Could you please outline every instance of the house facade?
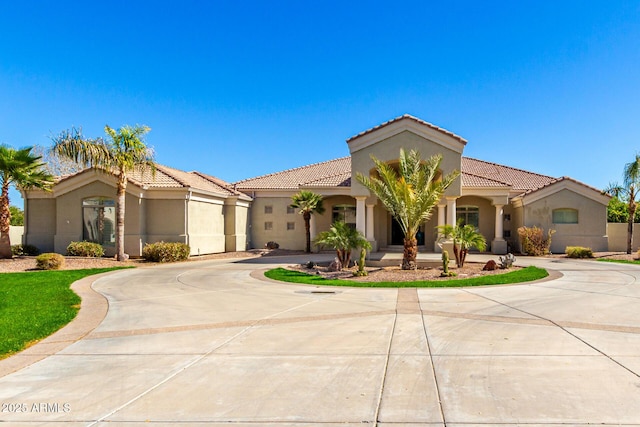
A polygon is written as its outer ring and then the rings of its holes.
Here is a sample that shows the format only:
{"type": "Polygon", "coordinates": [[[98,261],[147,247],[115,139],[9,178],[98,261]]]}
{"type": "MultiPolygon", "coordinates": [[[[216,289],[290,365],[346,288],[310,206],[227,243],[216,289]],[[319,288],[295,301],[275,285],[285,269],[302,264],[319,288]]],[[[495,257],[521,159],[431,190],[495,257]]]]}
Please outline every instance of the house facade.
{"type": "Polygon", "coordinates": [[[441,172],[447,174],[454,170],[461,171],[460,176],[448,189],[428,221],[422,226],[418,244],[421,251],[438,251],[436,227],[445,224],[455,224],[459,219],[478,228],[485,237],[491,251],[498,254],[521,250],[517,229],[522,226],[535,226],[557,230],[552,240],[551,252],[564,252],[566,245],[590,246],[594,251],[608,250],[606,209],[609,198],[596,189],[567,177],[556,178],[462,156],[467,141],[458,135],[409,115],[404,115],[358,134],[346,140],[351,156],[236,182],[235,188],[252,196],[250,243],[254,247],[260,247],[269,241],[277,241],[283,248],[304,249],[303,220],[289,206],[292,195],[304,188],[324,196],[325,214],[312,216],[311,235],[327,229],[334,220],[343,219],[362,232],[377,251],[403,245],[402,233],[392,217],[370,192],[355,179],[358,172],[368,176],[375,168],[371,155],[390,164],[396,163],[401,148],[418,150],[423,158],[438,154],[442,155],[441,172]]]}
{"type": "MultiPolygon", "coordinates": [[[[186,172],[159,165],[154,175],[149,172],[132,174],[127,185],[125,225],[125,252],[134,257],[140,257],[145,244],[161,241],[187,243],[191,248],[191,255],[243,250],[247,247],[248,214],[251,198],[235,190],[228,184],[214,177],[196,172],[186,172]]],[[[77,174],[60,178],[51,192],[32,190],[24,192],[25,206],[25,226],[24,243],[32,244],[44,252],[65,253],[70,241],[92,241],[102,244],[107,255],[115,254],[115,213],[116,180],[113,176],[94,169],[87,169],[77,174]]]]}
{"type": "MultiPolygon", "coordinates": [[[[145,243],[160,241],[179,241],[189,244],[193,255],[264,247],[267,242],[276,241],[282,248],[298,250],[305,247],[304,221],[290,205],[292,195],[304,189],[323,195],[326,212],[311,216],[311,236],[329,228],[333,221],[341,219],[361,231],[372,244],[374,250],[386,250],[402,245],[402,233],[392,217],[373,195],[355,179],[357,173],[368,175],[374,171],[373,157],[393,165],[397,162],[401,148],[418,150],[423,158],[438,154],[442,155],[441,174],[457,170],[462,173],[447,190],[430,219],[423,224],[418,240],[419,250],[428,252],[439,251],[435,226],[455,223],[460,220],[477,227],[485,237],[492,253],[501,254],[521,249],[516,229],[522,226],[537,226],[557,230],[552,240],[551,252],[563,252],[567,245],[589,246],[595,251],[608,250],[606,212],[609,198],[596,189],[567,177],[556,178],[463,156],[467,141],[456,134],[409,115],[403,115],[347,139],[350,156],[244,180],[231,184],[214,177],[196,172],[185,172],[160,165],[154,177],[150,173],[132,175],[127,189],[125,234],[125,252],[138,257],[145,243]]],[[[75,175],[61,178],[50,193],[33,190],[24,193],[26,229],[23,241],[46,251],[64,252],[69,242],[77,240],[99,241],[109,251],[114,245],[115,202],[115,179],[110,175],[90,169],[75,175]]]]}

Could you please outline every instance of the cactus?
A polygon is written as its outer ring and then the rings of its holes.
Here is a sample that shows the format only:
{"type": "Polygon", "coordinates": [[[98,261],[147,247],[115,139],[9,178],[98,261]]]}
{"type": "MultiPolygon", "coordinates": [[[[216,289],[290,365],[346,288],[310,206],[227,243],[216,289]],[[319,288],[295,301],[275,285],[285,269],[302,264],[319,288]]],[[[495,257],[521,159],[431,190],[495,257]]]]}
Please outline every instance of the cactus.
{"type": "Polygon", "coordinates": [[[368,275],[368,273],[365,269],[365,265],[366,249],[362,248],[360,254],[360,256],[358,264],[358,270],[354,272],[354,276],[359,276],[359,277],[368,275]]]}

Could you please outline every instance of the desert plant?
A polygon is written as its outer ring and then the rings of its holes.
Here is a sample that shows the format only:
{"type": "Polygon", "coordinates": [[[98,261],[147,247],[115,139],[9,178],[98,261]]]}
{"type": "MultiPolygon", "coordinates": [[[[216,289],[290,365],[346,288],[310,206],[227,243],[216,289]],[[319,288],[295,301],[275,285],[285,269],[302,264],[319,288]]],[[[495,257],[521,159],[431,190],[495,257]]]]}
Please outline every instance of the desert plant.
{"type": "Polygon", "coordinates": [[[351,251],[358,248],[371,249],[371,245],[362,234],[362,233],[342,221],[336,221],[331,226],[329,230],[319,233],[314,242],[315,245],[322,246],[328,246],[335,250],[337,257],[343,268],[347,268],[351,260],[351,251]]]}
{"type": "Polygon", "coordinates": [[[290,206],[293,208],[299,209],[299,213],[304,217],[306,241],[305,252],[310,253],[311,251],[311,240],[310,225],[311,215],[316,214],[321,214],[325,211],[323,204],[323,197],[320,195],[307,190],[302,190],[298,193],[294,194],[291,198],[292,202],[290,206]]]}
{"type": "Polygon", "coordinates": [[[397,168],[372,156],[371,157],[376,167],[376,173],[370,176],[365,176],[360,173],[356,175],[357,180],[373,194],[377,197],[384,206],[398,222],[404,235],[404,248],[402,266],[402,270],[416,269],[418,247],[416,235],[421,225],[431,218],[433,208],[438,204],[447,189],[459,175],[459,171],[455,170],[446,175],[442,174],[441,164],[442,160],[442,155],[435,155],[425,160],[421,159],[420,154],[414,150],[407,152],[401,148],[397,168]]]}
{"type": "Polygon", "coordinates": [[[567,257],[572,258],[592,258],[594,257],[592,249],[587,247],[575,246],[567,246],[565,250],[567,257]]]}
{"type": "Polygon", "coordinates": [[[361,248],[357,271],[354,272],[354,276],[362,277],[368,275],[368,273],[365,269],[365,267],[366,249],[362,248],[361,248]]]}
{"type": "Polygon", "coordinates": [[[102,257],[104,254],[104,249],[100,244],[92,242],[82,241],[73,241],[68,245],[67,249],[67,254],[71,256],[94,257],[102,257]]]}
{"type": "Polygon", "coordinates": [[[542,256],[550,253],[551,237],[555,232],[555,230],[549,229],[545,238],[544,234],[544,230],[536,226],[530,227],[523,226],[517,230],[522,242],[522,249],[525,254],[533,256],[542,256]]]}
{"type": "Polygon", "coordinates": [[[165,262],[174,262],[187,260],[190,254],[190,246],[184,243],[172,242],[158,242],[154,243],[148,243],[144,246],[142,254],[143,258],[148,261],[164,263],[165,262]]]}
{"type": "Polygon", "coordinates": [[[455,273],[449,271],[449,264],[450,260],[449,256],[448,251],[444,250],[442,252],[442,258],[443,272],[441,273],[441,277],[450,277],[455,276],[455,273]]]}
{"type": "Polygon", "coordinates": [[[63,256],[59,254],[55,253],[44,253],[36,257],[36,268],[42,270],[58,270],[64,266],[65,260],[63,256]]]}
{"type": "Polygon", "coordinates": [[[499,258],[500,266],[501,269],[507,269],[511,267],[516,260],[515,256],[511,253],[507,253],[504,257],[500,256],[499,258]]]}
{"type": "Polygon", "coordinates": [[[40,254],[40,250],[36,246],[28,244],[23,245],[19,244],[11,246],[13,256],[36,256],[40,254]]]}
{"type": "Polygon", "coordinates": [[[461,220],[455,227],[451,225],[443,225],[437,227],[441,239],[452,239],[454,254],[458,268],[463,267],[469,250],[474,247],[481,251],[486,250],[486,239],[473,225],[469,224],[463,225],[461,220]]]}
{"type": "Polygon", "coordinates": [[[123,261],[127,258],[124,251],[125,210],[126,190],[129,175],[135,171],[144,171],[148,169],[154,174],[156,166],[153,157],[153,150],[146,146],[143,137],[151,129],[146,126],[124,126],[116,131],[107,125],[104,129],[108,137],[108,142],[100,138],[96,139],[87,139],[83,137],[80,130],[75,129],[64,131],[58,136],[53,139],[54,145],[52,149],[55,154],[63,158],[70,159],[83,166],[94,167],[99,171],[114,175],[117,181],[116,186],[117,201],[116,206],[116,257],[117,261],[123,261]]]}

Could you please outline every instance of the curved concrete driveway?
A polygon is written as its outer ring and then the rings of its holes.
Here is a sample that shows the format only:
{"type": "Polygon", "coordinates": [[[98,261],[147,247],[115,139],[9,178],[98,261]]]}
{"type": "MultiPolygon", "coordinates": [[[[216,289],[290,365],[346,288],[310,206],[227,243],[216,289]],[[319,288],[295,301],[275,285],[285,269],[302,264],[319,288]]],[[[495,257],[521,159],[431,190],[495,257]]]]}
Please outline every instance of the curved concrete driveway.
{"type": "Polygon", "coordinates": [[[338,425],[423,426],[523,425],[538,426],[599,424],[640,426],[640,270],[637,266],[541,259],[532,262],[563,272],[562,278],[534,284],[466,289],[324,289],[271,282],[252,277],[252,271],[267,267],[264,263],[290,261],[264,258],[237,262],[208,261],[117,272],[97,280],[92,286],[109,300],[108,314],[98,327],[82,339],[37,363],[0,378],[0,421],[8,425],[87,426],[174,426],[338,425]]]}

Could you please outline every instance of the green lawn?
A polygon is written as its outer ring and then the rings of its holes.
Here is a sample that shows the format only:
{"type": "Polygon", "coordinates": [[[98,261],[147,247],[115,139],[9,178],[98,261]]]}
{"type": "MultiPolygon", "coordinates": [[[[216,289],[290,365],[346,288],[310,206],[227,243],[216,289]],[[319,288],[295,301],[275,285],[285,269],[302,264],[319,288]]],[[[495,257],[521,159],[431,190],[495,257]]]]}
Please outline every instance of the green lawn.
{"type": "Polygon", "coordinates": [[[81,300],[70,288],[71,283],[87,276],[114,270],[120,268],[104,268],[98,269],[4,273],[0,273],[0,359],[22,350],[31,344],[50,335],[71,321],[76,315],[79,309],[81,300]]]}
{"type": "Polygon", "coordinates": [[[444,280],[403,282],[364,282],[336,279],[325,279],[319,276],[280,268],[273,269],[265,272],[265,276],[271,279],[287,282],[313,285],[332,286],[367,287],[384,287],[389,288],[412,287],[456,287],[493,285],[518,283],[531,281],[541,279],[547,277],[549,273],[544,269],[531,266],[525,268],[516,270],[502,274],[488,275],[474,278],[468,278],[444,280]]]}

